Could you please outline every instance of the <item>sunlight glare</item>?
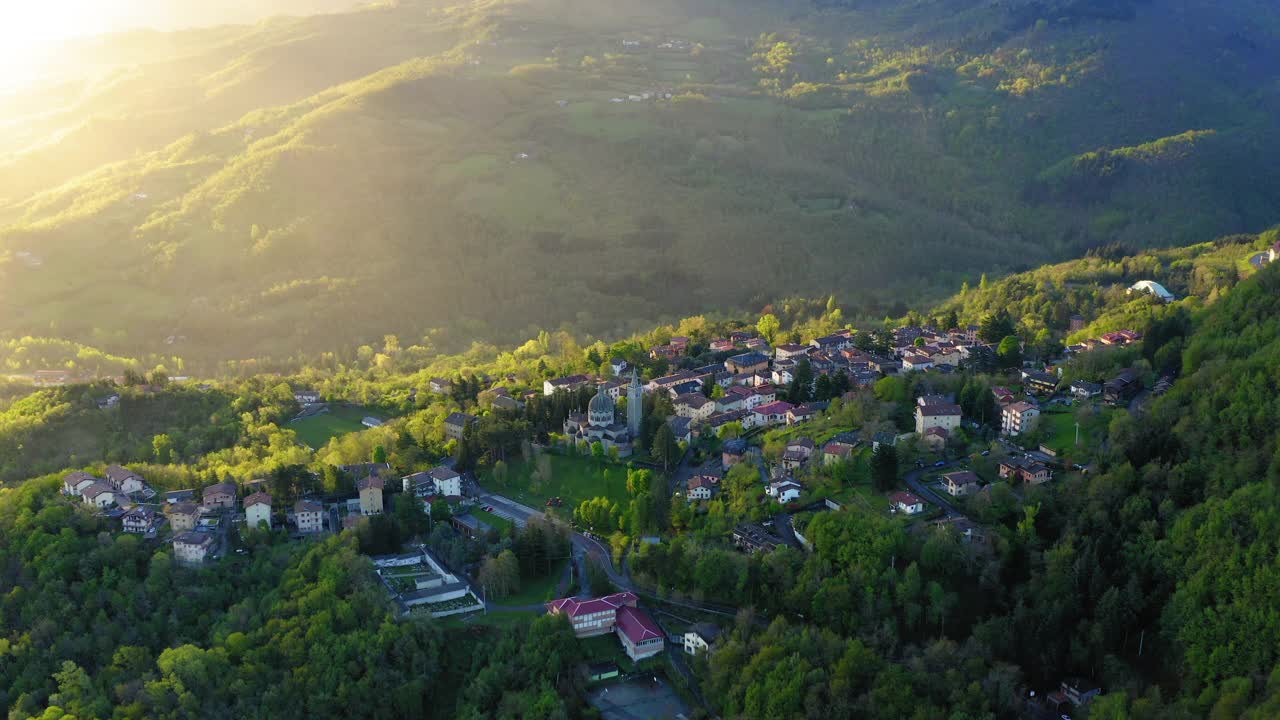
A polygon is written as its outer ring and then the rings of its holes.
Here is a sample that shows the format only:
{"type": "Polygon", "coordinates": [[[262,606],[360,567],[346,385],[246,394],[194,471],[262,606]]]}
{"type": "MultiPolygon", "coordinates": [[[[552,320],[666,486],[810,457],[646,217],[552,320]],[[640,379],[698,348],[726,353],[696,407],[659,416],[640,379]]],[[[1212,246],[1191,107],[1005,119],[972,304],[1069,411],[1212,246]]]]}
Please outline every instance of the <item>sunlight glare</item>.
{"type": "Polygon", "coordinates": [[[38,0],[34,3],[23,0],[0,0],[0,90],[11,89],[31,81],[43,57],[54,51],[59,43],[71,38],[103,32],[112,29],[114,21],[119,18],[121,7],[129,4],[120,0],[38,0]]]}

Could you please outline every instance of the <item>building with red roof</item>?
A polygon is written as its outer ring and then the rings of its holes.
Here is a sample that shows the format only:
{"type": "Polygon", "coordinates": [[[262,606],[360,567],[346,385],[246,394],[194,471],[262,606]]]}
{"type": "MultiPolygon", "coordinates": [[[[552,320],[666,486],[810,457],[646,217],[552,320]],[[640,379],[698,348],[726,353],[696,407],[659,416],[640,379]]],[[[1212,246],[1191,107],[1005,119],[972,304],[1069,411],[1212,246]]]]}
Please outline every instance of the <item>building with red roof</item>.
{"type": "Polygon", "coordinates": [[[624,606],[617,611],[616,632],[627,654],[635,662],[655,655],[663,651],[665,637],[659,626],[643,611],[633,606],[624,606]]]}
{"type": "Polygon", "coordinates": [[[637,607],[638,597],[629,591],[590,599],[564,598],[547,603],[546,607],[549,614],[562,614],[568,618],[578,638],[594,637],[613,632],[619,637],[629,657],[638,660],[653,656],[663,650],[665,636],[660,627],[645,613],[637,607]]]}
{"type": "Polygon", "coordinates": [[[603,635],[613,630],[617,620],[616,616],[619,609],[626,606],[634,607],[638,601],[637,596],[629,592],[622,592],[598,598],[582,600],[575,598],[563,598],[551,602],[546,605],[548,613],[567,615],[577,637],[582,638],[603,635]]]}

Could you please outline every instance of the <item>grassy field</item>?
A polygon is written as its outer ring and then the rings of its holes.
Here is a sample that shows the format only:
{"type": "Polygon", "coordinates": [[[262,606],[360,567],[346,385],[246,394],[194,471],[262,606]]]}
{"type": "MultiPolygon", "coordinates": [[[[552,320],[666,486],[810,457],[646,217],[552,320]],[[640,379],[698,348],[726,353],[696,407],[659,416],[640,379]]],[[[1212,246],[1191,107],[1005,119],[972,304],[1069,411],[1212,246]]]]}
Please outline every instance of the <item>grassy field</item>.
{"type": "Polygon", "coordinates": [[[1097,408],[1093,416],[1080,425],[1080,445],[1075,444],[1075,432],[1076,414],[1070,411],[1058,412],[1045,412],[1040,419],[1040,427],[1046,434],[1045,446],[1060,454],[1067,453],[1096,451],[1116,410],[1109,408],[1097,408]]]}
{"type": "Polygon", "coordinates": [[[568,513],[583,501],[600,495],[622,504],[628,499],[626,488],[626,467],[619,465],[599,464],[591,459],[550,455],[551,478],[540,480],[532,478],[534,468],[530,463],[514,462],[507,468],[505,480],[500,480],[487,473],[480,479],[484,486],[498,493],[539,509],[543,508],[547,500],[558,496],[564,500],[563,512],[568,513]]]}
{"type": "Polygon", "coordinates": [[[311,416],[295,422],[289,423],[288,428],[294,430],[299,440],[313,448],[320,448],[327,444],[330,438],[339,436],[364,429],[361,420],[370,414],[366,409],[358,406],[331,406],[328,412],[311,416]]]}

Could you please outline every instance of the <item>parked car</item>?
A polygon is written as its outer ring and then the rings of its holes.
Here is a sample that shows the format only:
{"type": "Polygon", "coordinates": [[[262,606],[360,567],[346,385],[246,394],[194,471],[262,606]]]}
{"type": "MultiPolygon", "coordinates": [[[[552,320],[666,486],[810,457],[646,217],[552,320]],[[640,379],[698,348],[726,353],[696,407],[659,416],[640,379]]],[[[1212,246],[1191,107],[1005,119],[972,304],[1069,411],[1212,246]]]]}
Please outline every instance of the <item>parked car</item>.
{"type": "Polygon", "coordinates": [[[945,460],[940,460],[934,463],[934,467],[943,467],[947,464],[945,460]]]}
{"type": "Polygon", "coordinates": [[[986,457],[990,455],[990,450],[984,450],[980,453],[982,457],[986,457]]]}

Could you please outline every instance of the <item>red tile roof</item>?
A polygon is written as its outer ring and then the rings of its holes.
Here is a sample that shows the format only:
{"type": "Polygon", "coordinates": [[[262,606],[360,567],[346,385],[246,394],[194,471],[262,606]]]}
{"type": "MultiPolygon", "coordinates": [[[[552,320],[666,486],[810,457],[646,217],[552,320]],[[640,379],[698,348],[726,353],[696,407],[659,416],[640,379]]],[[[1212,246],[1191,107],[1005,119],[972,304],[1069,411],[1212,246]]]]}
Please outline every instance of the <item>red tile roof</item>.
{"type": "Polygon", "coordinates": [[[753,411],[754,413],[764,415],[785,414],[792,410],[793,406],[785,401],[776,401],[765,405],[757,406],[753,411]]]}
{"type": "Polygon", "coordinates": [[[546,604],[548,611],[554,613],[558,612],[563,613],[571,617],[625,607],[638,601],[637,596],[629,592],[624,592],[593,599],[581,600],[572,597],[559,599],[546,604]]]}
{"type": "Polygon", "coordinates": [[[922,499],[911,493],[899,491],[892,494],[889,499],[896,505],[901,504],[906,505],[925,504],[922,499]]]}
{"type": "Polygon", "coordinates": [[[617,626],[634,645],[641,642],[663,637],[662,631],[652,619],[645,613],[637,608],[629,606],[624,606],[617,612],[617,626]]]}

